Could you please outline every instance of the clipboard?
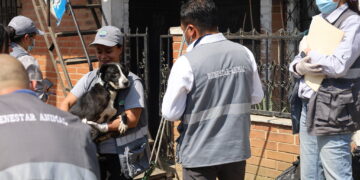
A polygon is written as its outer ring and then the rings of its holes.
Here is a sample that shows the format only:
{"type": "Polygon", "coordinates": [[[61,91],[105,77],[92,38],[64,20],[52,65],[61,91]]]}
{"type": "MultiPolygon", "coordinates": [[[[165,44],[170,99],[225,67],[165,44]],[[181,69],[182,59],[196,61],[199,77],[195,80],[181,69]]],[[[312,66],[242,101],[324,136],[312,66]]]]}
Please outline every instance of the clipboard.
{"type": "MultiPolygon", "coordinates": [[[[309,33],[307,37],[307,42],[308,48],[317,52],[321,54],[327,55],[331,55],[338,46],[342,40],[344,35],[344,32],[332,25],[323,18],[320,16],[314,16],[310,26],[309,33]]],[[[316,92],[318,90],[321,84],[321,83],[325,77],[324,75],[305,75],[304,79],[306,84],[312,89],[316,92]]]]}

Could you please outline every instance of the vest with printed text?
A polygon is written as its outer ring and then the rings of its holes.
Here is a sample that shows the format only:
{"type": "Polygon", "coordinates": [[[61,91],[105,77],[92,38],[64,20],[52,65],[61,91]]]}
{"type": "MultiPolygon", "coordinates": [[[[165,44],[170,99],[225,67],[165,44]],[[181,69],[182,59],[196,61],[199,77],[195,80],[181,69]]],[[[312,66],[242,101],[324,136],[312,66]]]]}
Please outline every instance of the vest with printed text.
{"type": "Polygon", "coordinates": [[[242,45],[226,40],[218,42],[200,45],[196,47],[190,52],[185,55],[191,66],[194,76],[193,86],[187,97],[185,110],[180,127],[181,134],[178,140],[178,160],[184,167],[189,168],[210,166],[242,161],[247,159],[251,156],[249,139],[250,121],[251,94],[253,70],[249,55],[242,45]]]}

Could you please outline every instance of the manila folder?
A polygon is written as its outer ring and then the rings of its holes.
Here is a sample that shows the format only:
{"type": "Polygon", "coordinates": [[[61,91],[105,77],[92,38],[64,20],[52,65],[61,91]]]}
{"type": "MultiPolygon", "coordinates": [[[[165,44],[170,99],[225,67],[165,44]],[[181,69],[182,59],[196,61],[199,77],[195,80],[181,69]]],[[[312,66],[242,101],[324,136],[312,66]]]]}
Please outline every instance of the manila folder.
{"type": "MultiPolygon", "coordinates": [[[[317,52],[325,55],[329,55],[333,54],[334,51],[341,41],[344,35],[344,32],[332,25],[320,16],[314,16],[310,26],[309,33],[307,38],[308,48],[317,52]]],[[[305,82],[309,87],[315,91],[316,91],[320,88],[321,83],[325,76],[323,75],[305,75],[305,82]]]]}

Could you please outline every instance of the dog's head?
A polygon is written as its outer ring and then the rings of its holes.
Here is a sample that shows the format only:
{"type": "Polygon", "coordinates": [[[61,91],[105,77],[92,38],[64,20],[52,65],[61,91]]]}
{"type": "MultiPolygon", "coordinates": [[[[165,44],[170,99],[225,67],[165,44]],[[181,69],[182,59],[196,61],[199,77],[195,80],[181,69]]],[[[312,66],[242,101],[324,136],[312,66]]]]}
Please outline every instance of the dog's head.
{"type": "Polygon", "coordinates": [[[129,73],[128,69],[123,65],[118,63],[106,63],[108,64],[103,64],[98,72],[98,76],[99,75],[103,85],[109,85],[116,90],[123,89],[127,88],[129,85],[129,81],[127,77],[129,73]]]}

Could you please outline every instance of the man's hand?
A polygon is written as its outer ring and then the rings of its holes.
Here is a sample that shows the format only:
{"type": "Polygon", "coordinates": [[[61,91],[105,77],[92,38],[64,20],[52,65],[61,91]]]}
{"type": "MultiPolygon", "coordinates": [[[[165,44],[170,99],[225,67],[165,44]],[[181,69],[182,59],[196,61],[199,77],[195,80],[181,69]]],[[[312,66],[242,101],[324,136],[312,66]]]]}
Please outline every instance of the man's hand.
{"type": "Polygon", "coordinates": [[[121,118],[124,116],[119,116],[120,118],[120,123],[118,127],[118,130],[120,134],[124,134],[128,128],[128,127],[127,123],[126,125],[123,119],[121,118]]]}
{"type": "Polygon", "coordinates": [[[94,128],[101,132],[101,133],[105,133],[108,132],[109,129],[107,123],[104,123],[100,124],[95,122],[89,121],[88,121],[85,119],[83,119],[82,122],[89,125],[94,128]]]}
{"type": "Polygon", "coordinates": [[[309,74],[316,75],[320,75],[323,69],[322,70],[321,65],[317,64],[311,64],[310,61],[310,57],[306,57],[300,60],[300,62],[295,65],[295,69],[298,74],[301,75],[309,74]]]}

